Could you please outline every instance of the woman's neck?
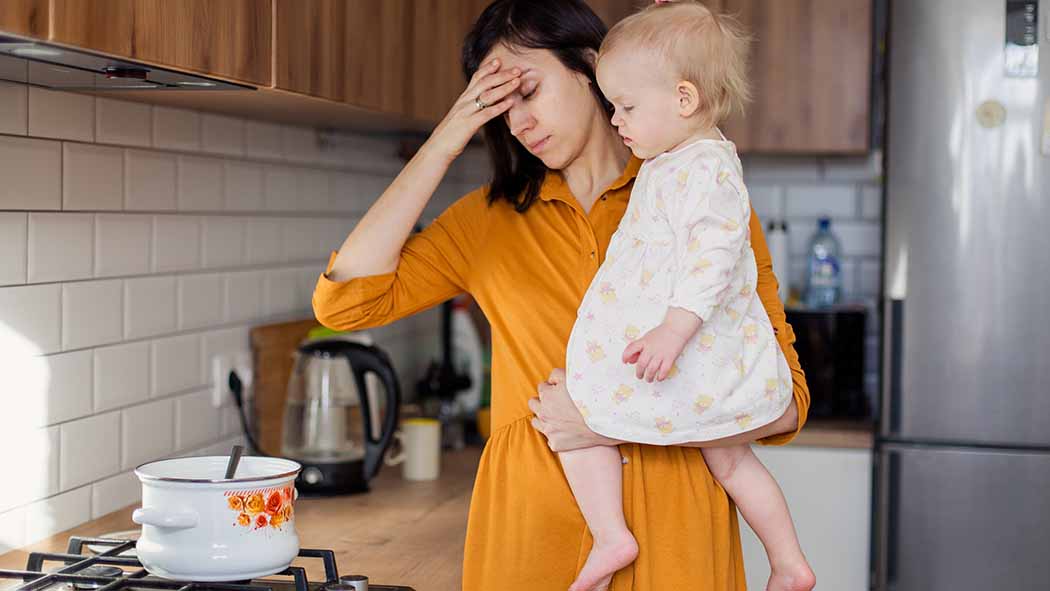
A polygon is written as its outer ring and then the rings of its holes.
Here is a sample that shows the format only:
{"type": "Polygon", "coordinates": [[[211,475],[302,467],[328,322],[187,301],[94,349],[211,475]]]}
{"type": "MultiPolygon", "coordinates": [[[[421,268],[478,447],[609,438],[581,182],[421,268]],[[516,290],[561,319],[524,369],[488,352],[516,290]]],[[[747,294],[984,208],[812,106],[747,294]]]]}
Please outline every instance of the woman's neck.
{"type": "Polygon", "coordinates": [[[629,149],[623,144],[615,130],[603,117],[592,123],[592,128],[597,131],[589,134],[589,140],[576,158],[561,171],[566,183],[581,206],[588,213],[603,191],[622,174],[631,155],[629,149]]]}

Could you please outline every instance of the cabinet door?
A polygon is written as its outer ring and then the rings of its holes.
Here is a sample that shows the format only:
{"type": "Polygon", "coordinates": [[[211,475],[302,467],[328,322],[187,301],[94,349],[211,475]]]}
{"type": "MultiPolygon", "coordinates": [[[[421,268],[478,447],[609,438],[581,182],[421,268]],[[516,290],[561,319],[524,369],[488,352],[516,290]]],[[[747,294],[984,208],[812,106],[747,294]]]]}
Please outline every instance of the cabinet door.
{"type": "Polygon", "coordinates": [[[347,50],[345,76],[347,101],[353,104],[390,113],[411,116],[411,101],[413,84],[411,63],[414,40],[412,34],[412,20],[414,0],[351,0],[347,15],[347,50]]]}
{"type": "Polygon", "coordinates": [[[860,153],[868,151],[872,38],[872,0],[724,0],[726,12],[737,15],[755,37],[749,74],[755,91],[755,98],[744,117],[737,116],[723,127],[742,151],[781,153],[860,153]]]}
{"type": "MultiPolygon", "coordinates": [[[[273,7],[271,0],[133,0],[134,29],[133,36],[134,57],[179,68],[213,74],[262,86],[272,86],[272,49],[271,28],[273,7]]],[[[81,0],[69,0],[75,4],[81,0]]]]}
{"type": "Polygon", "coordinates": [[[465,87],[461,64],[462,43],[477,17],[488,3],[477,0],[415,0],[412,4],[413,10],[412,85],[412,113],[419,120],[439,122],[465,87]]]}
{"type": "Polygon", "coordinates": [[[48,34],[49,20],[49,0],[0,0],[0,30],[20,35],[42,38],[46,38],[48,34]]]}
{"type": "Polygon", "coordinates": [[[624,18],[636,12],[641,8],[651,3],[651,0],[587,0],[587,3],[603,21],[610,28],[624,18]]]}
{"type": "Polygon", "coordinates": [[[338,101],[345,101],[347,93],[346,75],[347,45],[351,41],[348,37],[348,2],[344,0],[276,0],[274,52],[275,60],[275,86],[282,89],[338,101]]]}
{"type": "Polygon", "coordinates": [[[51,38],[58,42],[126,57],[132,57],[133,24],[133,0],[52,0],[52,24],[51,38]]]}

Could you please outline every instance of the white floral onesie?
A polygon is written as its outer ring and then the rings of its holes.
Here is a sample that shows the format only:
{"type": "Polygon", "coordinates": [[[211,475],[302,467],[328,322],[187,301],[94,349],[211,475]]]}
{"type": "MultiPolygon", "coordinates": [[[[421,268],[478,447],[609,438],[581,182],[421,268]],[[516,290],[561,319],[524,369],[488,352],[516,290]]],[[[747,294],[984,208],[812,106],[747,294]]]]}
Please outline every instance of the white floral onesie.
{"type": "Polygon", "coordinates": [[[750,242],[750,205],[735,147],[730,141],[701,140],[646,161],[640,168],[625,215],[611,240],[606,257],[584,297],[567,348],[567,388],[591,430],[608,437],[635,442],[662,445],[717,439],[754,429],[780,418],[792,399],[791,373],[756,290],[757,268],[750,242]],[[703,320],[701,328],[686,345],[666,380],[650,384],[636,377],[636,366],[622,363],[624,347],[662,322],[669,306],[690,310],[703,320]]]}

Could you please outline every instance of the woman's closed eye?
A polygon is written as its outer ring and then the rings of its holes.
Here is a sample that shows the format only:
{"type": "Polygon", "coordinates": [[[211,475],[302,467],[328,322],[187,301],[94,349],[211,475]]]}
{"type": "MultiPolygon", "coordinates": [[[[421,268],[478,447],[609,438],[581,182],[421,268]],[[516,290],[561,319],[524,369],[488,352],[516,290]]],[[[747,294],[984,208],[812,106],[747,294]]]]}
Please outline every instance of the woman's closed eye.
{"type": "Polygon", "coordinates": [[[538,88],[538,84],[535,84],[528,87],[523,87],[521,91],[521,95],[523,100],[528,100],[535,95],[538,88]]]}

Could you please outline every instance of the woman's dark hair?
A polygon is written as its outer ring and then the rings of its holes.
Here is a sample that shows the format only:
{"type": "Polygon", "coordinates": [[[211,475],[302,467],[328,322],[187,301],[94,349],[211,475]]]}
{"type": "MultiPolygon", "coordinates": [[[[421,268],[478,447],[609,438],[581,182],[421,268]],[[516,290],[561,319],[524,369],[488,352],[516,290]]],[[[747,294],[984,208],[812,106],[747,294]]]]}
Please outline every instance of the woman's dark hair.
{"type": "MultiPolygon", "coordinates": [[[[465,77],[469,81],[491,50],[498,45],[551,51],[566,68],[586,76],[597,101],[607,114],[611,115],[612,107],[599,90],[590,51],[597,52],[607,31],[603,21],[581,0],[495,0],[480,15],[465,39],[462,54],[462,64],[465,77]]],[[[484,125],[484,135],[493,166],[493,175],[488,197],[490,204],[502,199],[511,203],[519,213],[526,211],[537,198],[547,170],[545,165],[512,136],[503,118],[498,117],[484,125]]]]}

